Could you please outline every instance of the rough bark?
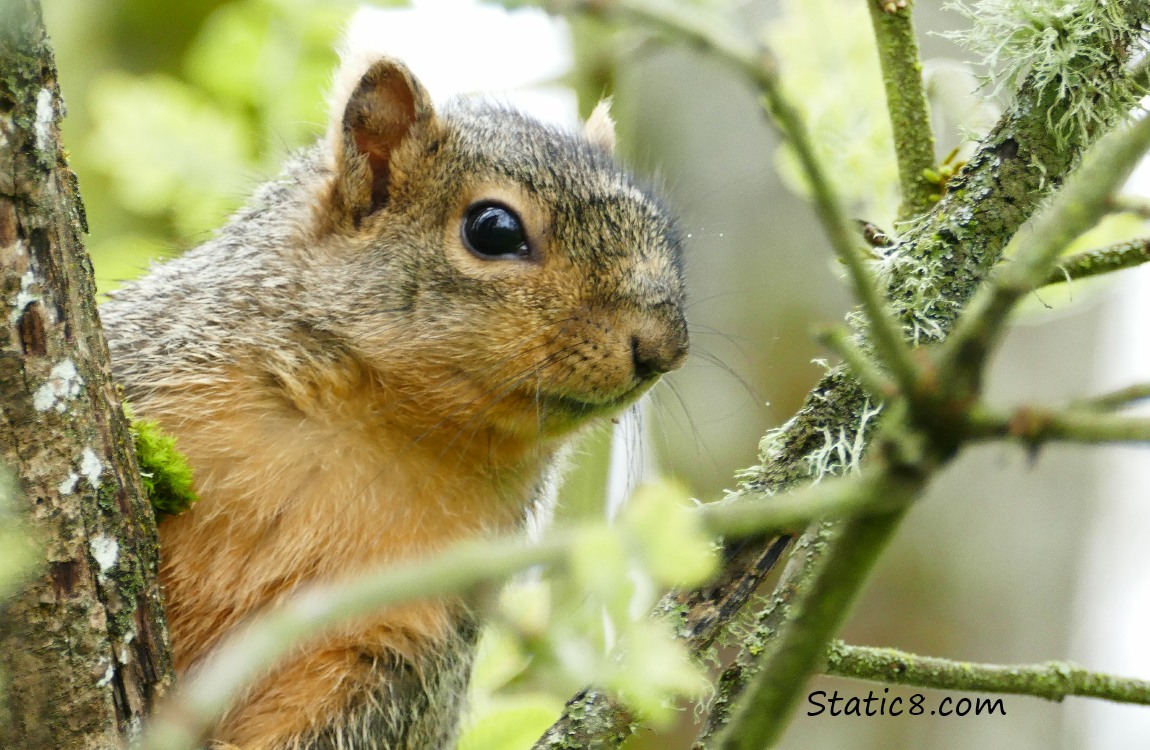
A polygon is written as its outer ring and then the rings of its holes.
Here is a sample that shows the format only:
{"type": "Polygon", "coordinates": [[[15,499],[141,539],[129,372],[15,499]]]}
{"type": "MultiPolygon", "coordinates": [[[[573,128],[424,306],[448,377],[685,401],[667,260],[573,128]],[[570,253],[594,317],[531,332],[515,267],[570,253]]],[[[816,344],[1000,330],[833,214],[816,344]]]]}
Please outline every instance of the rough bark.
{"type": "Polygon", "coordinates": [[[5,704],[0,711],[0,747],[15,750],[119,748],[171,679],[167,638],[156,575],[157,556],[155,522],[141,487],[128,430],[108,368],[108,353],[95,308],[92,269],[82,244],[83,206],[59,141],[58,123],[63,111],[53,58],[37,0],[0,0],[0,259],[0,290],[5,334],[0,336],[0,460],[18,476],[24,511],[40,545],[43,563],[34,577],[0,612],[0,668],[4,673],[5,704]]]}

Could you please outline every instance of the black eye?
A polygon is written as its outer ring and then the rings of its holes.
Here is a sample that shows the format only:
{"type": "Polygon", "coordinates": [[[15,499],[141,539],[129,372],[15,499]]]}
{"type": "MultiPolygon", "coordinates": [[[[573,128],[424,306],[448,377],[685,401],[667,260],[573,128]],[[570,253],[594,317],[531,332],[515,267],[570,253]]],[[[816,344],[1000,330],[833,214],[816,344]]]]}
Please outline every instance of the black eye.
{"type": "Polygon", "coordinates": [[[518,216],[504,205],[486,202],[481,202],[470,206],[464,218],[461,232],[464,243],[470,251],[482,258],[528,258],[529,248],[523,226],[518,216]]]}

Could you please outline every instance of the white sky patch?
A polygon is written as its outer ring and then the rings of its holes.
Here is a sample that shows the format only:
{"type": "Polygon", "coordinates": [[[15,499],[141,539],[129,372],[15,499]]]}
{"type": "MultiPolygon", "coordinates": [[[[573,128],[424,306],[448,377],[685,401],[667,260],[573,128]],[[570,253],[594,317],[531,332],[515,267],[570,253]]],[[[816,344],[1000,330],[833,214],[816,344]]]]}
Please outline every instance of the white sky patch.
{"type": "Polygon", "coordinates": [[[85,447],[82,452],[80,469],[81,473],[89,482],[93,488],[97,488],[99,480],[104,468],[102,463],[90,447],[85,447]]]}
{"type": "Polygon", "coordinates": [[[34,128],[37,149],[43,152],[48,151],[52,142],[51,135],[51,128],[55,115],[52,92],[46,88],[42,88],[37,95],[36,116],[34,128]]]}
{"type": "Polygon", "coordinates": [[[37,390],[33,397],[33,405],[36,410],[42,412],[53,408],[62,413],[66,407],[66,402],[79,396],[84,381],[78,372],[74,363],[71,359],[66,359],[53,367],[46,382],[37,390]]]}
{"type": "Polygon", "coordinates": [[[470,0],[415,0],[412,8],[398,9],[361,8],[352,19],[347,39],[351,48],[373,50],[401,59],[413,72],[439,104],[459,94],[480,94],[513,106],[542,120],[571,128],[578,124],[577,103],[574,92],[556,81],[572,68],[573,54],[567,24],[537,9],[527,8],[511,11],[477,4],[470,0]]]}
{"type": "Polygon", "coordinates": [[[118,542],[113,538],[101,534],[94,537],[90,541],[90,550],[93,558],[97,564],[101,574],[106,573],[114,567],[118,559],[119,549],[118,542]]]}

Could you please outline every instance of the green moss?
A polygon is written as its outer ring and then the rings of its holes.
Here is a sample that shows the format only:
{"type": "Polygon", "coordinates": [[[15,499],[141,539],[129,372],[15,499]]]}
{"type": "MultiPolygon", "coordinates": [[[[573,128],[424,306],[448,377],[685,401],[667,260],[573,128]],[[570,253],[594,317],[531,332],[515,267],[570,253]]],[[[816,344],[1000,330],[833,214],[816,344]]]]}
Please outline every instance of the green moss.
{"type": "Polygon", "coordinates": [[[175,438],[163,432],[157,422],[136,418],[126,403],[125,412],[129,419],[143,485],[157,517],[179,514],[189,509],[198,498],[193,488],[192,470],[186,459],[176,446],[175,438]]]}

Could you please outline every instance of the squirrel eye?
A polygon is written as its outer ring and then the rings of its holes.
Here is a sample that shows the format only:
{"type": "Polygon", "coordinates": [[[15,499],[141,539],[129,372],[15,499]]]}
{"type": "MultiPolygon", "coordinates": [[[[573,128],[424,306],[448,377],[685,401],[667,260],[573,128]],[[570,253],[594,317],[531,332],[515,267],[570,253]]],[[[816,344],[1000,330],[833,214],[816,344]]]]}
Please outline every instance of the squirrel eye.
{"type": "Polygon", "coordinates": [[[500,204],[487,202],[480,202],[469,207],[463,221],[461,233],[465,246],[476,255],[482,258],[527,258],[530,251],[523,226],[518,216],[510,209],[500,204]]]}

